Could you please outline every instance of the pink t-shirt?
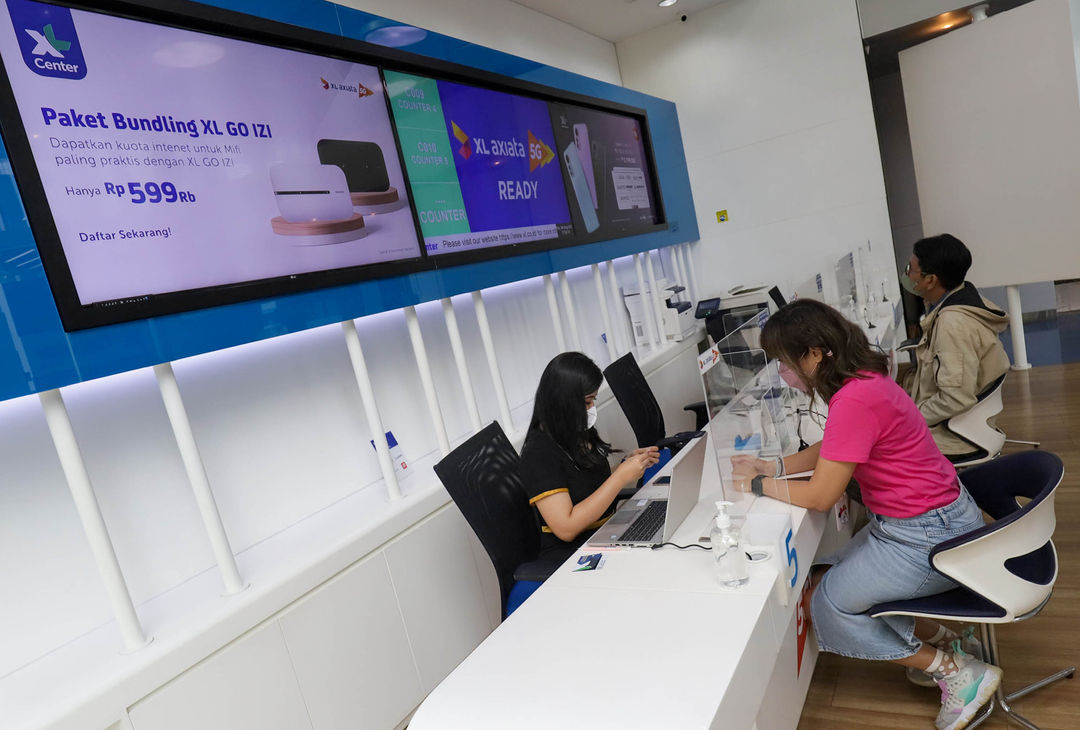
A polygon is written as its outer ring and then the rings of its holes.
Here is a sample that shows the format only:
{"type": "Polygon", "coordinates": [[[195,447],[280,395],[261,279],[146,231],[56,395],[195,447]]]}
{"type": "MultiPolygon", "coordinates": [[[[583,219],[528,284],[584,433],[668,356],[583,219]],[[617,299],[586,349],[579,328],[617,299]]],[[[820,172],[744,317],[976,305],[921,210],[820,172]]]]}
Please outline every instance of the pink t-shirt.
{"type": "Polygon", "coordinates": [[[904,519],[950,504],[960,493],[955,469],[935,444],[925,420],[904,390],[887,376],[864,371],[859,373],[866,378],[850,378],[830,400],[820,456],[831,461],[856,463],[854,477],[860,484],[864,503],[875,514],[904,519]]]}

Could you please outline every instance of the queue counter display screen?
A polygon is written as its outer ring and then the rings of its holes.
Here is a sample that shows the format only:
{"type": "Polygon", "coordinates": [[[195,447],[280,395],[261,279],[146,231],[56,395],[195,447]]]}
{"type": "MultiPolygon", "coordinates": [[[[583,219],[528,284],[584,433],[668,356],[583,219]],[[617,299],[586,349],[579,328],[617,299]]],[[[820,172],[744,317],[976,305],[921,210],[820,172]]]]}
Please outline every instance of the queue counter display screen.
{"type": "Polygon", "coordinates": [[[427,253],[434,256],[450,253],[572,239],[574,232],[547,101],[482,88],[392,71],[383,72],[427,253]]]}
{"type": "Polygon", "coordinates": [[[661,221],[658,203],[641,124],[635,117],[573,105],[554,103],[550,107],[559,160],[569,181],[571,208],[575,224],[581,230],[601,239],[651,231],[661,221]]]}
{"type": "Polygon", "coordinates": [[[27,204],[45,268],[67,330],[267,295],[275,291],[245,284],[287,283],[288,289],[310,288],[389,273],[387,264],[419,259],[422,255],[378,67],[336,58],[109,15],[23,0],[7,0],[0,21],[0,56],[14,105],[1,97],[3,130],[24,199],[48,201],[46,210],[27,204]],[[21,145],[31,153],[16,160],[21,145]]]}

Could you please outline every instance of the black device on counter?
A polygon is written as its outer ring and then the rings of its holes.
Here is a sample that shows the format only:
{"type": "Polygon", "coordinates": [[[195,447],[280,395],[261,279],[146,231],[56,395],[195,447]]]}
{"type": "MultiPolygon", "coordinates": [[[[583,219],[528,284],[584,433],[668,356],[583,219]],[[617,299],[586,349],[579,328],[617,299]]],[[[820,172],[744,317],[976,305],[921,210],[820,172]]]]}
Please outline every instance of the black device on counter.
{"type": "Polygon", "coordinates": [[[785,306],[787,302],[780,290],[777,286],[772,286],[769,290],[768,294],[779,309],[785,306]]]}
{"type": "Polygon", "coordinates": [[[716,314],[718,312],[720,304],[720,298],[707,299],[699,300],[695,312],[695,319],[705,319],[716,314]]]}

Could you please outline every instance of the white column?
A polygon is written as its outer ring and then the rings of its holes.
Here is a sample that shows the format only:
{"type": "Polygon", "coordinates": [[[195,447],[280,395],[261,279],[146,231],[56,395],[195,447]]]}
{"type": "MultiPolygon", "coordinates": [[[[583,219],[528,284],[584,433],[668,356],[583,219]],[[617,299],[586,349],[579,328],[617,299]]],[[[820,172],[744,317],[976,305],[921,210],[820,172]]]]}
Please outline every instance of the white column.
{"type": "Polygon", "coordinates": [[[659,288],[657,284],[651,252],[648,251],[644,253],[646,266],[645,266],[652,295],[649,298],[652,305],[655,317],[657,337],[656,342],[658,346],[662,346],[666,342],[666,338],[663,328],[663,319],[662,306],[659,288]]]}
{"type": "Polygon", "coordinates": [[[698,285],[691,246],[688,242],[687,244],[682,244],[682,250],[685,260],[691,292],[695,301],[706,295],[698,285]]]}
{"type": "MultiPolygon", "coordinates": [[[[116,556],[71,425],[60,391],[55,389],[38,394],[58,456],[98,570],[104,584],[121,633],[125,652],[134,652],[149,643],[144,634],[116,556]]],[[[24,556],[32,561],[35,556],[24,556]]]]}
{"type": "Polygon", "coordinates": [[[692,287],[692,266],[688,246],[678,246],[681,267],[682,265],[684,278],[683,285],[687,287],[688,291],[688,297],[694,301],[703,296],[699,291],[695,290],[691,291],[692,287]]]}
{"type": "Polygon", "coordinates": [[[617,356],[617,351],[615,345],[615,334],[612,325],[607,303],[608,298],[598,264],[594,263],[591,266],[593,277],[605,330],[605,338],[610,361],[614,361],[617,356]]]}
{"type": "Polygon", "coordinates": [[[481,428],[481,422],[477,403],[468,370],[467,363],[454,309],[450,297],[441,300],[443,311],[451,346],[455,361],[473,433],[478,432],[481,428]]]}
{"type": "Polygon", "coordinates": [[[247,587],[241,577],[213,494],[178,386],[171,363],[166,362],[153,367],[159,389],[182,459],[193,494],[216,561],[222,576],[226,595],[231,595],[242,591],[247,587]]]}
{"type": "Polygon", "coordinates": [[[634,253],[633,259],[638,287],[638,295],[640,299],[642,314],[645,320],[648,345],[650,349],[654,349],[657,338],[657,326],[655,320],[654,310],[648,300],[646,293],[646,284],[640,259],[640,254],[634,253]]]}
{"type": "Polygon", "coordinates": [[[559,274],[563,303],[567,316],[572,343],[575,350],[582,351],[582,343],[578,326],[576,311],[573,302],[569,285],[567,272],[562,270],[559,274]]]}
{"type": "Polygon", "coordinates": [[[482,294],[480,290],[472,292],[472,298],[483,344],[502,421],[502,427],[508,435],[513,433],[514,428],[507,398],[499,367],[485,307],[482,298],[482,294]]]}
{"type": "Polygon", "coordinates": [[[427,403],[430,417],[435,430],[441,454],[446,457],[450,452],[450,447],[446,429],[432,376],[430,365],[417,316],[415,306],[408,306],[404,308],[407,327],[421,379],[422,385],[427,403]]]}
{"type": "Polygon", "coordinates": [[[1016,285],[1006,287],[1008,306],[1008,314],[1013,352],[1012,370],[1023,370],[1030,369],[1031,365],[1028,361],[1027,356],[1025,335],[1023,327],[1022,310],[1019,291],[1016,285]]]}
{"type": "Polygon", "coordinates": [[[348,351],[363,403],[367,421],[377,455],[378,461],[390,500],[398,500],[402,497],[385,435],[385,429],[381,420],[356,327],[355,321],[348,320],[341,323],[348,351]]]}
{"type": "Polygon", "coordinates": [[[679,279],[678,283],[686,288],[684,299],[690,300],[689,282],[684,266],[682,252],[679,245],[670,247],[675,275],[679,279]]]}
{"type": "Polygon", "coordinates": [[[555,331],[556,341],[559,352],[563,352],[567,351],[566,342],[553,282],[550,274],[544,274],[543,279],[548,302],[549,310],[555,331]]]}
{"type": "Polygon", "coordinates": [[[619,330],[621,337],[626,343],[624,351],[628,352],[634,349],[634,339],[631,322],[621,294],[617,279],[613,260],[607,260],[607,271],[609,287],[614,298],[615,306],[613,311],[620,324],[619,330]]]}

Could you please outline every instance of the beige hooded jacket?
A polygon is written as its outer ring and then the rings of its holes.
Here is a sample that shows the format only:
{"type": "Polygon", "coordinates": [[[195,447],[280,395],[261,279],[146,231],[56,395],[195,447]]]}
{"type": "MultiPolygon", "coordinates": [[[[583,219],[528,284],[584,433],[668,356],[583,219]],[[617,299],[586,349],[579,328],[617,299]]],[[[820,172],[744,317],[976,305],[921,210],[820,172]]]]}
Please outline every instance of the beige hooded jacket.
{"type": "Polygon", "coordinates": [[[916,368],[905,375],[903,386],[913,399],[930,426],[932,435],[942,452],[948,455],[970,453],[976,449],[972,444],[947,431],[944,421],[969,409],[976,403],[978,395],[1008,370],[1010,363],[998,336],[1008,326],[1005,312],[981,296],[972,284],[966,282],[945,295],[940,303],[921,322],[923,334],[915,350],[916,368]]]}

